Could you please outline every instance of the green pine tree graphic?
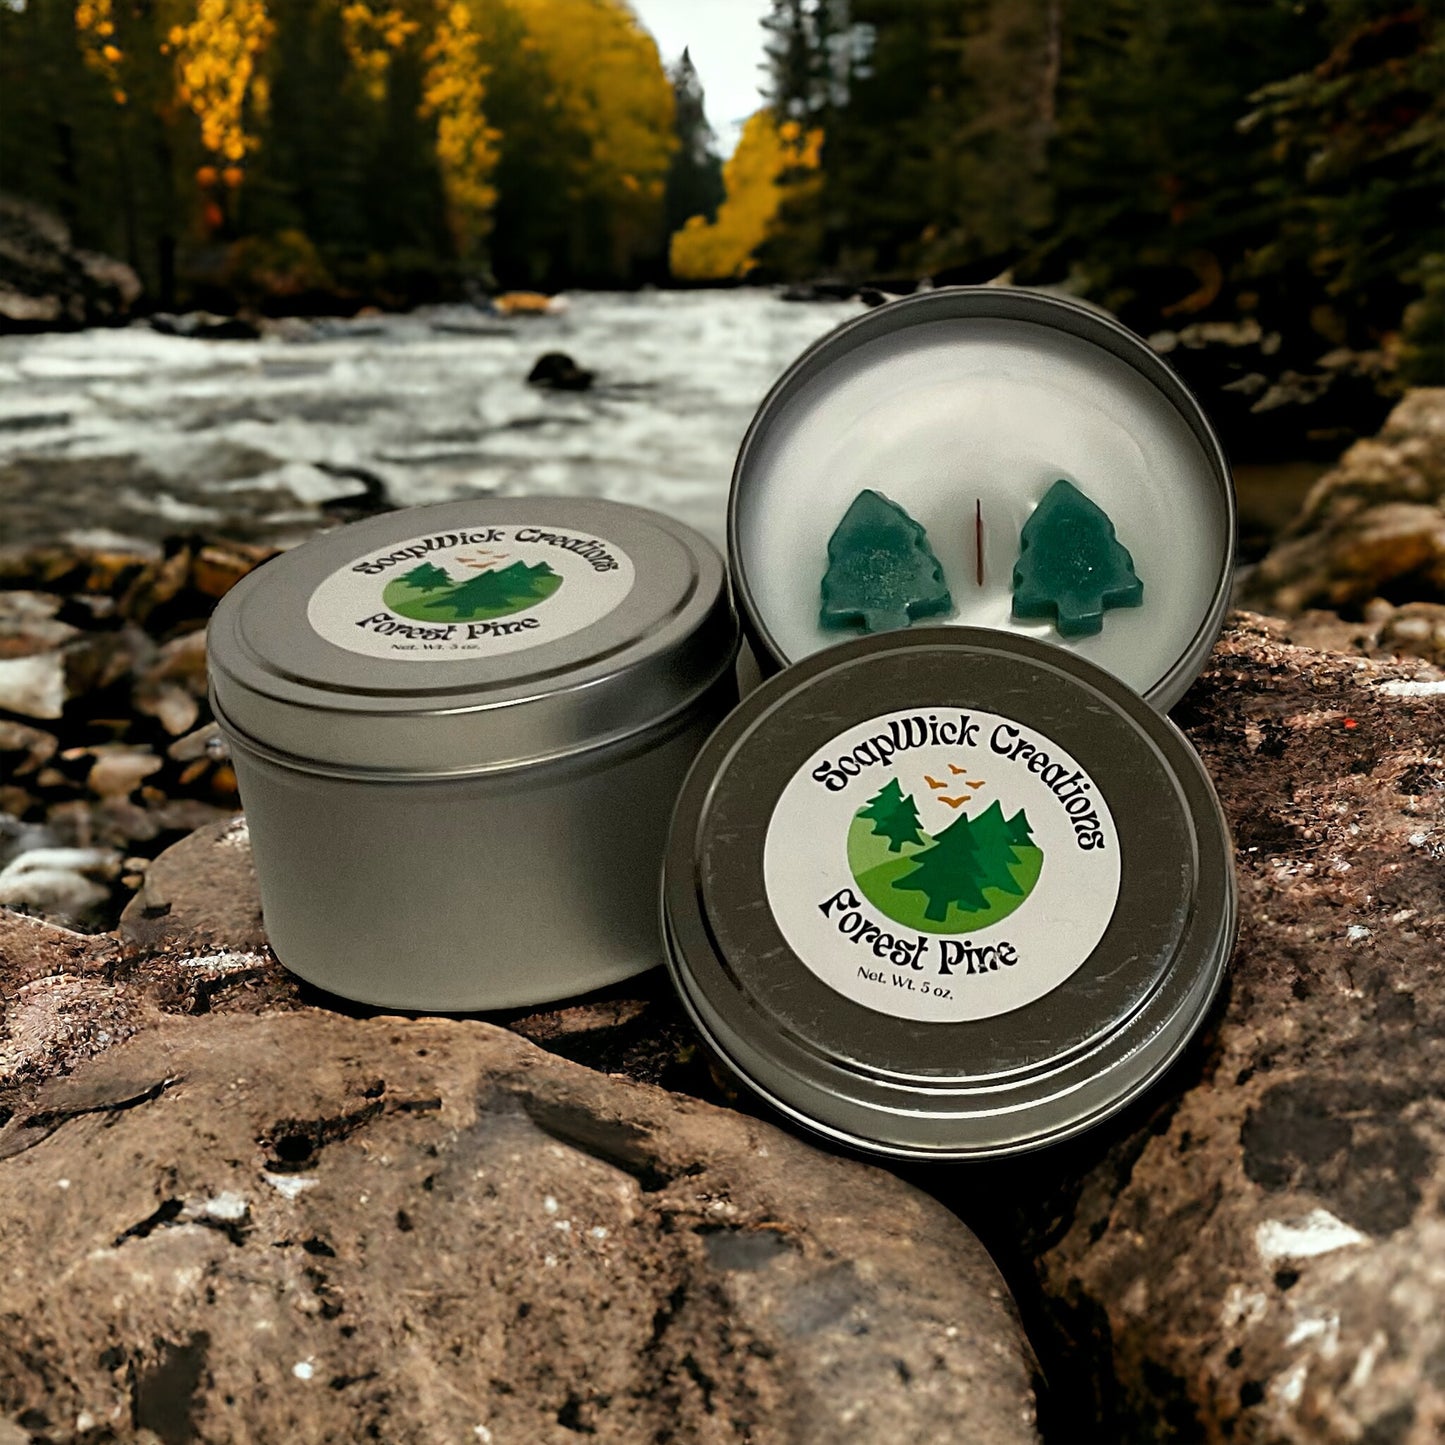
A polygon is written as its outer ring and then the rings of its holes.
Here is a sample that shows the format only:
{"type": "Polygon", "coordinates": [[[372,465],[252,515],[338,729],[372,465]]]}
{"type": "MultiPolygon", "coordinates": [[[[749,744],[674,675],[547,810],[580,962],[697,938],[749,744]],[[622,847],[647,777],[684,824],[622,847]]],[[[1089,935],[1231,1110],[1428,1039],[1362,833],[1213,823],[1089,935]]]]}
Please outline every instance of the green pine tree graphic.
{"type": "Polygon", "coordinates": [[[500,615],[551,595],[560,584],[561,578],[545,562],[530,566],[519,561],[505,568],[482,571],[459,585],[434,597],[425,604],[426,612],[461,620],[500,615]]]}
{"type": "MultiPolygon", "coordinates": [[[[999,803],[995,800],[989,808],[971,820],[972,836],[984,885],[1018,897],[1023,891],[1011,870],[1020,861],[1014,849],[1014,841],[1010,823],[1005,820],[999,803]]],[[[1023,818],[1022,812],[1015,817],[1023,818]]]]}
{"type": "Polygon", "coordinates": [[[920,845],[926,840],[921,830],[919,814],[913,796],[904,794],[896,778],[891,780],[859,811],[858,816],[870,820],[873,825],[873,832],[889,841],[891,852],[899,852],[905,842],[920,845]]]}
{"type": "Polygon", "coordinates": [[[895,889],[906,892],[922,892],[926,898],[925,919],[943,923],[951,906],[970,912],[982,911],[988,905],[982,889],[992,881],[989,868],[979,854],[969,819],[965,814],[936,836],[931,847],[917,855],[916,867],[892,884],[895,889]]]}
{"type": "Polygon", "coordinates": [[[925,832],[922,840],[930,845],[912,857],[913,867],[890,882],[892,891],[923,893],[926,903],[922,917],[933,923],[945,923],[951,908],[966,913],[999,912],[1005,898],[1024,899],[1037,876],[1037,866],[1020,881],[1019,870],[1026,870],[1039,854],[1024,810],[1007,819],[996,801],[975,817],[964,815],[931,840],[925,832]]]}
{"type": "Polygon", "coordinates": [[[456,586],[455,581],[445,570],[430,563],[422,563],[400,579],[404,585],[418,591],[429,592],[444,587],[456,586]]]}

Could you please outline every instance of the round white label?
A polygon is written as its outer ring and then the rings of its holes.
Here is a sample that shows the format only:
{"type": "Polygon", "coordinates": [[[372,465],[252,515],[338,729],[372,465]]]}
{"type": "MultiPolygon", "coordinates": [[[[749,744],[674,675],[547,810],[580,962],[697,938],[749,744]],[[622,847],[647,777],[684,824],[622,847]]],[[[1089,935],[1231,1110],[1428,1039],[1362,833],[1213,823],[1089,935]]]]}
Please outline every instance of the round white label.
{"type": "Polygon", "coordinates": [[[616,608],[630,592],[635,577],[632,561],[619,547],[594,536],[540,525],[507,523],[418,536],[370,551],[330,575],[312,592],[307,619],[322,638],[352,652],[385,659],[428,661],[497,656],[553,642],[596,622],[616,608]]]}
{"type": "Polygon", "coordinates": [[[1109,807],[1089,773],[1051,739],[1012,718],[987,712],[942,709],[892,712],[852,726],[814,753],[783,788],[768,824],[763,859],[765,889],[772,913],[792,952],[825,984],[868,1008],[918,1021],[952,1022],[986,1019],[1031,1003],[1063,983],[1087,960],[1107,929],[1119,897],[1120,867],[1117,834],[1109,807]]]}

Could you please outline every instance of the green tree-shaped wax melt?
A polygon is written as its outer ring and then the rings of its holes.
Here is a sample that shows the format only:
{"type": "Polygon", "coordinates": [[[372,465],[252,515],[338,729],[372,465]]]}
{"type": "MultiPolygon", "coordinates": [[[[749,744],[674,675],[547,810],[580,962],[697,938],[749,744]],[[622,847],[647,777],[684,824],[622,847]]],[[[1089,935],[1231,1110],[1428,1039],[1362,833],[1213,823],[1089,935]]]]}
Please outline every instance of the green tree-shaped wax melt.
{"type": "Polygon", "coordinates": [[[1114,525],[1106,513],[1067,480],[1056,481],[1022,528],[1020,554],[1013,572],[1013,616],[1020,618],[1051,618],[1061,636],[1081,636],[1100,632],[1105,608],[1141,605],[1144,585],[1135,572],[1130,552],[1116,539],[1114,525]]]}
{"type": "Polygon", "coordinates": [[[822,582],[821,625],[836,628],[859,624],[868,633],[907,627],[912,620],[947,612],[953,604],[941,567],[929,546],[924,528],[897,505],[881,494],[868,488],[857,495],[827,543],[829,564],[822,582]]]}

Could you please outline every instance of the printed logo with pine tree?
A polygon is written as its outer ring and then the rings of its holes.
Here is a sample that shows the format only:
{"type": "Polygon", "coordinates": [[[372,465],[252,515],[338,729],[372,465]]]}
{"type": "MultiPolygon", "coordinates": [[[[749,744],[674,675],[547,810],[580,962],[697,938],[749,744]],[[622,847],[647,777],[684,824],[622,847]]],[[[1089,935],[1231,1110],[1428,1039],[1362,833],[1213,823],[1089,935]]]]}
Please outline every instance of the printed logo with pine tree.
{"type": "Polygon", "coordinates": [[[545,562],[530,565],[520,560],[510,561],[506,552],[481,551],[457,557],[457,565],[468,570],[460,579],[433,563],[423,563],[387,584],[381,596],[385,606],[402,617],[425,622],[484,621],[524,611],[555,594],[564,579],[545,562]]]}
{"type": "Polygon", "coordinates": [[[925,933],[952,934],[982,929],[1010,915],[1030,896],[1038,881],[1044,859],[1023,808],[1008,818],[997,800],[969,815],[964,806],[986,782],[967,779],[967,770],[950,766],[950,778],[940,780],[925,773],[920,782],[928,813],[926,828],[913,793],[906,794],[895,776],[856,813],[849,827],[847,851],[852,876],[863,895],[893,922],[925,933]]]}

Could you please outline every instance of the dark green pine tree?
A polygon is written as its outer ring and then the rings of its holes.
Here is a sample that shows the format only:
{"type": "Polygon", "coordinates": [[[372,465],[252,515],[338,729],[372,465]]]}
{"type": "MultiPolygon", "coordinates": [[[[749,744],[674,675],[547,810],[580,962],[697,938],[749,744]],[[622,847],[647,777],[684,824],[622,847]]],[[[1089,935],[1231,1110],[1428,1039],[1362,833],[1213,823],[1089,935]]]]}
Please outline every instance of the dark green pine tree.
{"type": "MultiPolygon", "coordinates": [[[[771,12],[760,21],[766,33],[762,94],[779,121],[794,121],[808,130],[821,129],[825,155],[840,106],[846,102],[852,58],[857,48],[849,11],[853,0],[772,0],[771,12]]],[[[821,252],[826,219],[817,175],[796,175],[803,185],[788,186],[788,172],[778,178],[784,189],[777,215],[755,254],[761,274],[800,278],[817,277],[826,266],[821,252]]]]}
{"type": "MultiPolygon", "coordinates": [[[[243,227],[253,234],[272,236],[289,229],[302,232],[328,261],[345,256],[364,256],[369,249],[366,159],[376,134],[379,111],[361,87],[347,51],[341,6],[312,4],[305,0],[273,0],[267,10],[277,28],[264,56],[270,95],[257,151],[238,199],[243,227]]],[[[411,200],[393,194],[390,201],[398,211],[410,210],[411,200]]],[[[412,144],[422,144],[419,126],[412,144]]]]}
{"type": "Polygon", "coordinates": [[[932,922],[944,922],[950,905],[969,912],[985,909],[989,905],[982,889],[991,883],[979,856],[970,820],[964,815],[936,837],[932,846],[917,855],[914,869],[894,882],[893,887],[901,891],[922,892],[928,901],[923,915],[932,922]]]}
{"type": "Polygon", "coordinates": [[[530,566],[520,561],[500,570],[493,569],[481,572],[465,582],[425,604],[427,611],[449,611],[457,618],[466,619],[513,610],[520,604],[541,599],[551,593],[546,580],[557,576],[545,562],[530,566]]]}
{"type": "Polygon", "coordinates": [[[692,217],[700,215],[712,222],[725,195],[721,159],[717,153],[715,133],[706,116],[704,90],[687,48],[670,72],[675,102],[675,132],[678,144],[671,161],[666,183],[664,209],[666,230],[669,235],[678,230],[692,217]]]}
{"type": "MultiPolygon", "coordinates": [[[[1200,312],[1239,316],[1241,299],[1266,325],[1299,326],[1317,296],[1301,295],[1296,277],[1278,275],[1283,217],[1264,193],[1288,186],[1289,162],[1266,127],[1242,125],[1251,110],[1251,96],[1270,81],[1315,67],[1321,59],[1320,22],[1330,5],[1319,0],[1096,0],[1063,8],[1056,101],[1048,146],[1053,219],[1021,281],[1087,269],[1092,296],[1139,330],[1181,325],[1200,312]]],[[[1306,226],[1317,236],[1319,219],[1311,210],[1306,226]]],[[[1376,134],[1370,143],[1380,153],[1389,149],[1376,134]]],[[[1319,152],[1312,144],[1309,165],[1317,168],[1319,152]]]]}
{"type": "Polygon", "coordinates": [[[1007,820],[1007,825],[1010,842],[1015,848],[1025,846],[1035,846],[1032,830],[1024,810],[1020,809],[1015,815],[1007,820]]]}
{"type": "MultiPolygon", "coordinates": [[[[1445,17],[1440,8],[1394,0],[1327,0],[1311,54],[1297,54],[1299,73],[1275,80],[1250,97],[1257,107],[1237,125],[1253,150],[1253,175],[1269,237],[1250,257],[1250,285],[1265,278],[1261,311],[1272,303],[1315,303],[1308,322],[1323,337],[1355,347],[1375,346],[1404,314],[1401,379],[1436,386],[1445,374],[1445,234],[1441,214],[1445,143],[1445,17]]],[[[1286,313],[1265,318],[1287,328],[1292,317],[1286,313]]]]}
{"type": "Polygon", "coordinates": [[[443,587],[455,586],[455,580],[443,569],[429,563],[422,563],[400,579],[407,586],[418,591],[433,591],[443,587]]]}
{"type": "Polygon", "coordinates": [[[890,852],[899,852],[904,842],[922,845],[924,841],[918,811],[913,797],[903,793],[896,778],[891,780],[859,811],[858,816],[873,823],[872,833],[889,840],[890,852]]]}
{"type": "Polygon", "coordinates": [[[822,266],[848,275],[901,276],[928,274],[950,280],[986,280],[1014,262],[1028,236],[1047,220],[1046,154],[1057,80],[1059,0],[852,0],[831,45],[834,99],[825,116],[819,244],[822,266]]]}
{"type": "Polygon", "coordinates": [[[1012,867],[1020,861],[1014,849],[1013,831],[1009,822],[1005,820],[999,803],[995,801],[984,812],[971,819],[973,842],[978,856],[982,886],[1015,896],[1021,895],[1023,890],[1014,877],[1012,867]]]}

